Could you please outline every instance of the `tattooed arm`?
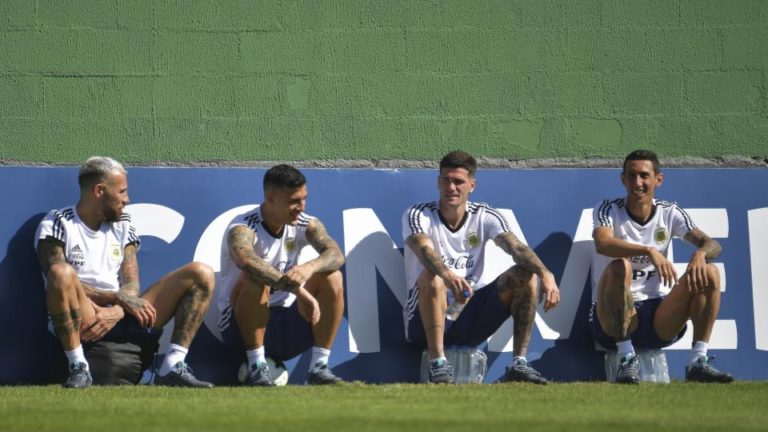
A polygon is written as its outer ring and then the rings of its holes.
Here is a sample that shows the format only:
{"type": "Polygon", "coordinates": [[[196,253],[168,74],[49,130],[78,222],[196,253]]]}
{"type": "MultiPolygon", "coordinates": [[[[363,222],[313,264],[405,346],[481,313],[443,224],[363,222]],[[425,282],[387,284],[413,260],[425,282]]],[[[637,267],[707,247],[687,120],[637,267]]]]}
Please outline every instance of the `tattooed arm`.
{"type": "Polygon", "coordinates": [[[538,275],[541,281],[541,292],[539,297],[539,301],[545,300],[544,308],[546,312],[559,302],[559,291],[553,274],[547,268],[533,250],[522,242],[512,232],[506,232],[497,236],[494,241],[500,248],[513,257],[516,264],[534,274],[538,275]]]}
{"type": "Polygon", "coordinates": [[[444,263],[442,259],[435,250],[434,245],[429,236],[423,233],[417,233],[406,238],[405,243],[414,253],[426,270],[443,280],[447,288],[451,290],[455,298],[461,303],[465,303],[471,296],[473,292],[472,288],[466,280],[452,272],[444,263]]]}
{"type": "Polygon", "coordinates": [[[142,327],[153,327],[156,322],[156,311],[154,307],[151,303],[140,297],[139,271],[136,253],[136,246],[133,244],[128,244],[124,249],[124,254],[119,273],[120,277],[120,287],[116,295],[115,303],[121,306],[127,314],[134,316],[142,327]]]}
{"type": "Polygon", "coordinates": [[[721,254],[721,247],[719,243],[711,238],[701,230],[697,228],[688,232],[683,238],[698,248],[693,254],[688,265],[685,276],[687,279],[689,288],[697,292],[705,288],[709,283],[709,278],[707,272],[707,261],[715,258],[721,254]]]}
{"type": "Polygon", "coordinates": [[[314,273],[325,273],[337,270],[344,264],[345,260],[343,255],[337,243],[328,234],[323,224],[318,219],[314,219],[307,225],[306,236],[308,241],[319,254],[317,258],[300,265],[297,265],[287,270],[283,278],[277,284],[278,289],[285,289],[290,290],[300,288],[314,273]]]}
{"type": "Polygon", "coordinates": [[[230,256],[238,268],[243,272],[244,276],[259,284],[274,287],[284,275],[268,263],[256,255],[253,249],[255,234],[249,227],[242,225],[236,225],[229,229],[227,236],[227,243],[230,256]]]}

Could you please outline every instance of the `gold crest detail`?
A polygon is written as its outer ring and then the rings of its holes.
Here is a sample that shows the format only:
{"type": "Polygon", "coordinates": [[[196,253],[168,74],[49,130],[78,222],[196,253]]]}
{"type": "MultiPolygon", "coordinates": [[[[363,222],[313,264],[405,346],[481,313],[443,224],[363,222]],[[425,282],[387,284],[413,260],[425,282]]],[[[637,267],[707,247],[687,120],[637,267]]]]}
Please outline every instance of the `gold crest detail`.
{"type": "Polygon", "coordinates": [[[668,239],[668,235],[667,231],[664,227],[660,227],[655,230],[654,237],[654,239],[656,243],[665,243],[668,239]]]}
{"type": "Polygon", "coordinates": [[[296,248],[296,243],[294,238],[287,238],[285,242],[285,248],[287,252],[293,252],[296,248]]]}
{"type": "Polygon", "coordinates": [[[112,244],[110,247],[110,254],[113,259],[118,260],[121,258],[121,253],[120,246],[116,244],[112,244]]]}
{"type": "Polygon", "coordinates": [[[478,246],[480,242],[479,238],[476,232],[472,232],[468,234],[467,239],[466,239],[469,246],[469,247],[473,248],[478,246]]]}

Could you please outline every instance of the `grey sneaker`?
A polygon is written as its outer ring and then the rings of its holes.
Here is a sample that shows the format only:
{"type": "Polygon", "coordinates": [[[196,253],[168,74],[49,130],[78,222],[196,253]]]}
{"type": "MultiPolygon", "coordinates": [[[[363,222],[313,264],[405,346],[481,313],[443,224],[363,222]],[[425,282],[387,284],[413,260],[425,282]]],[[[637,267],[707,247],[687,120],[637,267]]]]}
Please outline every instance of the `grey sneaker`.
{"type": "Polygon", "coordinates": [[[548,384],[548,380],[541,376],[541,374],[528,364],[527,360],[518,359],[520,360],[515,361],[507,368],[504,377],[499,381],[504,382],[524,382],[543,385],[548,384]]]}
{"type": "Polygon", "coordinates": [[[212,383],[199,380],[194,376],[191,368],[185,362],[178,362],[173,369],[163,376],[157,376],[155,380],[156,385],[176,387],[210,388],[214,385],[212,383]]]}
{"type": "Polygon", "coordinates": [[[335,384],[343,382],[342,379],[334,375],[330,368],[326,365],[318,362],[309,372],[307,380],[308,383],[314,385],[320,385],[335,384]]]}
{"type": "Polygon", "coordinates": [[[452,365],[446,360],[441,360],[437,361],[431,361],[429,368],[429,383],[443,383],[450,384],[454,383],[454,369],[452,365]]]}
{"type": "Polygon", "coordinates": [[[252,365],[243,383],[244,386],[267,387],[274,387],[275,385],[270,378],[270,371],[267,363],[257,362],[256,364],[252,365]]]}
{"type": "Polygon", "coordinates": [[[731,383],[735,379],[728,373],[719,371],[711,365],[712,361],[717,357],[714,356],[710,357],[702,356],[691,366],[686,366],[686,382],[692,382],[715,383],[731,383]]]}
{"type": "Polygon", "coordinates": [[[619,364],[614,383],[623,384],[640,384],[639,360],[636,354],[632,353],[621,358],[619,364]]]}
{"type": "Polygon", "coordinates": [[[66,388],[85,388],[92,385],[92,378],[90,372],[86,367],[86,364],[82,363],[71,364],[69,375],[66,381],[63,385],[66,388]]]}

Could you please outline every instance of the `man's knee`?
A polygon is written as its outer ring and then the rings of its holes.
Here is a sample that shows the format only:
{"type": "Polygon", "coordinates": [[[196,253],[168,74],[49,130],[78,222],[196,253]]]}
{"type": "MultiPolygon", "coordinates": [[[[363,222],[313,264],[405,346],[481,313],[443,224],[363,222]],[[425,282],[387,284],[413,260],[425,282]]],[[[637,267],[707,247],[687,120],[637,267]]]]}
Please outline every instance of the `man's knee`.
{"type": "Polygon", "coordinates": [[[518,265],[515,265],[503,273],[499,280],[497,287],[500,294],[503,298],[506,293],[515,293],[527,297],[535,295],[536,287],[536,280],[532,272],[518,265]]]}
{"type": "Polygon", "coordinates": [[[707,288],[713,291],[720,292],[721,283],[720,274],[718,269],[716,265],[712,263],[708,263],[706,267],[706,271],[707,277],[709,282],[707,288]]]}
{"type": "Polygon", "coordinates": [[[424,269],[417,280],[417,284],[420,296],[437,296],[445,293],[446,289],[445,285],[440,278],[436,276],[427,270],[424,269]]]}
{"type": "Polygon", "coordinates": [[[78,279],[75,269],[70,265],[66,263],[56,263],[51,266],[47,274],[47,287],[49,291],[60,292],[67,292],[75,289],[78,279]]]}
{"type": "Polygon", "coordinates": [[[215,274],[212,268],[206,264],[199,262],[193,262],[187,265],[187,269],[190,273],[198,289],[207,296],[211,295],[215,286],[215,274]]]}
{"type": "Polygon", "coordinates": [[[632,272],[630,261],[625,258],[619,258],[613,260],[609,263],[603,273],[614,279],[623,279],[632,272]]]}

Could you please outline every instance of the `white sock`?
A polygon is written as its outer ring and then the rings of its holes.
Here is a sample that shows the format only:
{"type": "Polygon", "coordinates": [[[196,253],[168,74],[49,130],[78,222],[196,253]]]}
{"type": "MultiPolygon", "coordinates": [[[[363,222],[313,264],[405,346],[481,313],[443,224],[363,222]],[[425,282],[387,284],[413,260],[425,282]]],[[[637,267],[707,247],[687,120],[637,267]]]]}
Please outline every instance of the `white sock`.
{"type": "Polygon", "coordinates": [[[158,373],[160,376],[164,376],[168,374],[179,362],[184,362],[187,354],[188,353],[188,349],[176,344],[171,343],[168,347],[163,363],[158,373]]]}
{"type": "Polygon", "coordinates": [[[88,370],[89,366],[84,354],[83,350],[82,345],[77,345],[79,346],[69,351],[65,350],[65,354],[67,358],[69,367],[78,363],[82,363],[85,364],[85,369],[88,370]]]}
{"type": "Polygon", "coordinates": [[[617,349],[617,354],[620,360],[629,354],[635,354],[635,351],[631,341],[631,339],[622,341],[616,343],[617,349]]]}
{"type": "Polygon", "coordinates": [[[693,365],[698,359],[707,355],[708,343],[703,341],[696,341],[693,345],[691,355],[690,364],[693,365]]]}
{"type": "Polygon", "coordinates": [[[262,346],[257,348],[246,351],[248,362],[248,369],[250,370],[254,365],[266,363],[265,350],[264,346],[262,346]]]}
{"type": "Polygon", "coordinates": [[[515,364],[516,364],[520,362],[527,363],[527,361],[526,356],[513,356],[512,363],[515,364]]]}
{"type": "Polygon", "coordinates": [[[310,370],[316,366],[319,363],[327,365],[331,350],[323,348],[314,346],[312,349],[312,357],[309,366],[310,370]]]}

